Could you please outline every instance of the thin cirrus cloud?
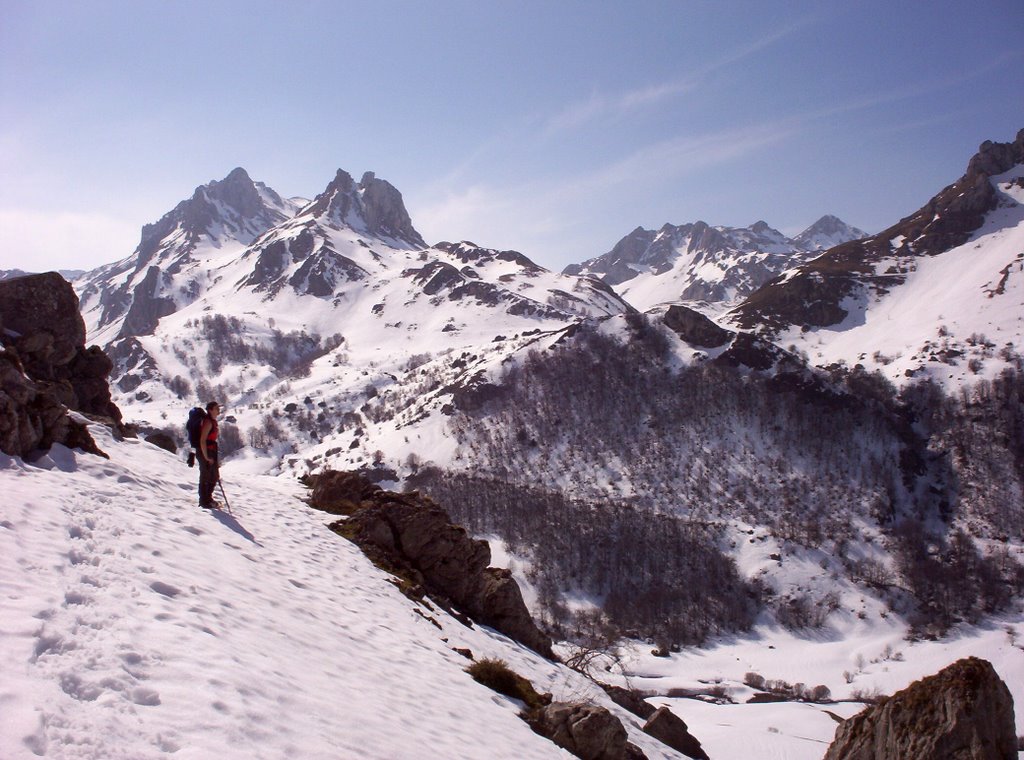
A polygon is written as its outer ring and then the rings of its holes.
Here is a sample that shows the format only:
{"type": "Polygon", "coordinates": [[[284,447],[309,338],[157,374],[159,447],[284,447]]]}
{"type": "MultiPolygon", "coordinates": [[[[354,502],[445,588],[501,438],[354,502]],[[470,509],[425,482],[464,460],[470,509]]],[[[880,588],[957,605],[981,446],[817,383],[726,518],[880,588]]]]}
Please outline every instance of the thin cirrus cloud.
{"type": "Polygon", "coordinates": [[[667,100],[697,89],[711,74],[734,65],[779,42],[815,22],[818,16],[812,15],[786,26],[727,53],[711,60],[682,77],[637,88],[615,96],[607,96],[594,91],[587,99],[574,102],[549,118],[544,125],[543,134],[548,137],[582,127],[596,119],[627,114],[642,108],[655,106],[667,100]]]}
{"type": "Polygon", "coordinates": [[[544,251],[551,243],[548,236],[556,236],[578,226],[592,205],[621,194],[622,189],[648,183],[653,185],[705,168],[740,159],[788,138],[798,130],[794,125],[769,123],[721,132],[676,137],[645,146],[620,159],[561,180],[544,179],[500,187],[485,183],[464,184],[443,192],[431,191],[431,202],[420,204],[410,197],[417,225],[429,239],[451,238],[453,232],[485,245],[515,248],[533,253],[547,254],[544,259],[558,258],[553,251],[544,251]]]}

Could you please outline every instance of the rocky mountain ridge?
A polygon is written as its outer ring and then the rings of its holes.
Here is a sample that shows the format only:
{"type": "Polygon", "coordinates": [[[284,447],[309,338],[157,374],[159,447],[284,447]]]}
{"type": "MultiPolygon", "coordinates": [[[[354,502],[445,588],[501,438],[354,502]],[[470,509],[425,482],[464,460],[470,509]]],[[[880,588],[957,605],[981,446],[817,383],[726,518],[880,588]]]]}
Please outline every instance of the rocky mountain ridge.
{"type": "Polygon", "coordinates": [[[926,375],[961,383],[994,376],[1016,356],[1024,336],[1018,316],[1024,293],[1024,144],[1023,129],[1012,143],[984,142],[961,178],[941,191],[922,208],[874,236],[841,244],[766,283],[726,315],[722,322],[807,351],[813,364],[830,364],[841,360],[878,368],[894,381],[926,375]]]}
{"type": "Polygon", "coordinates": [[[700,301],[717,305],[732,305],[784,270],[813,258],[829,247],[867,235],[832,216],[824,216],[794,238],[789,238],[762,220],[746,228],[711,226],[702,221],[681,225],[666,224],[656,231],[638,227],[622,239],[607,253],[566,269],[565,273],[599,277],[620,292],[632,305],[644,310],[663,302],[700,301]]]}

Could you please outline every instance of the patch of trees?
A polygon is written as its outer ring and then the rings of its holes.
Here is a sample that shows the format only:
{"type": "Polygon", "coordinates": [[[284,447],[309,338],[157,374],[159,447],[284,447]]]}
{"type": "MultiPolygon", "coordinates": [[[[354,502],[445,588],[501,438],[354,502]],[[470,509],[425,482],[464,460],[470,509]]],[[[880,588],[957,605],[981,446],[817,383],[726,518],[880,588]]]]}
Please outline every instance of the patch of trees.
{"type": "Polygon", "coordinates": [[[929,531],[921,521],[907,519],[893,533],[893,548],[900,574],[917,605],[908,612],[915,633],[922,635],[945,633],[951,626],[960,621],[977,622],[984,616],[1008,608],[1015,595],[1024,591],[1024,570],[1004,545],[987,555],[980,552],[975,542],[961,529],[953,529],[947,537],[929,531]]]}
{"type": "Polygon", "coordinates": [[[207,344],[206,358],[209,371],[216,376],[226,364],[259,363],[269,366],[282,375],[307,376],[312,362],[339,347],[345,341],[342,335],[337,333],[325,339],[316,333],[310,334],[298,330],[285,333],[273,327],[267,339],[246,338],[246,324],[236,317],[215,314],[203,316],[200,320],[189,321],[185,326],[197,328],[198,337],[207,344]]]}
{"type": "Polygon", "coordinates": [[[565,603],[562,592],[568,590],[598,601],[608,623],[621,632],[655,638],[666,651],[672,645],[701,643],[711,633],[748,629],[759,607],[759,588],[740,577],[733,561],[719,550],[720,530],[711,525],[614,502],[597,504],[568,499],[556,492],[425,467],[409,480],[409,485],[420,489],[445,506],[452,518],[475,534],[499,534],[515,554],[529,558],[531,580],[538,589],[543,622],[558,636],[568,639],[581,625],[565,603]]]}
{"type": "MultiPolygon", "coordinates": [[[[866,525],[880,528],[896,560],[891,569],[865,560],[850,575],[894,597],[908,593],[919,624],[941,628],[1003,608],[1021,589],[1019,565],[1007,552],[988,548],[994,541],[1024,538],[1024,375],[1011,367],[994,381],[981,381],[955,398],[927,380],[898,390],[882,374],[837,366],[826,372],[791,369],[771,376],[711,362],[675,369],[666,360],[658,333],[637,315],[626,342],[584,325],[556,347],[507,365],[499,383],[477,403],[461,407],[449,422],[461,449],[455,464],[476,473],[478,482],[503,483],[509,494],[542,493],[532,504],[551,504],[560,490],[566,503],[591,505],[594,520],[627,509],[650,517],[669,516],[689,526],[735,518],[766,527],[783,543],[825,549],[837,557],[866,525]],[[972,583],[984,590],[969,594],[972,583]]],[[[590,544],[596,564],[613,548],[605,542],[585,540],[589,517],[554,528],[531,516],[526,528],[503,527],[532,553],[540,543],[590,544]]],[[[792,627],[818,626],[832,605],[825,599],[791,598],[776,613],[792,627]]],[[[614,544],[642,566],[635,577],[656,583],[655,601],[646,599],[641,585],[626,586],[650,621],[660,613],[665,591],[637,557],[647,549],[640,542],[614,544]]],[[[604,609],[623,621],[625,601],[596,579],[589,588],[605,588],[604,609]]],[[[541,581],[561,590],[571,588],[580,573],[568,569],[541,581]]],[[[492,509],[467,493],[450,495],[479,509],[492,509]]],[[[477,527],[509,537],[491,523],[477,527]]],[[[544,556],[558,563],[558,549],[544,556]]]]}
{"type": "Polygon", "coordinates": [[[870,511],[891,512],[895,502],[907,499],[902,451],[919,445],[890,413],[877,413],[875,403],[797,377],[762,379],[734,368],[709,362],[677,371],[661,359],[657,342],[633,340],[625,343],[584,326],[572,341],[549,352],[532,352],[524,361],[507,367],[500,383],[501,392],[472,411],[462,411],[451,419],[451,428],[473,468],[496,478],[524,484],[537,477],[543,482],[566,481],[573,497],[589,500],[620,499],[656,511],[707,519],[737,517],[773,527],[782,537],[811,546],[850,535],[850,518],[870,511]]]}

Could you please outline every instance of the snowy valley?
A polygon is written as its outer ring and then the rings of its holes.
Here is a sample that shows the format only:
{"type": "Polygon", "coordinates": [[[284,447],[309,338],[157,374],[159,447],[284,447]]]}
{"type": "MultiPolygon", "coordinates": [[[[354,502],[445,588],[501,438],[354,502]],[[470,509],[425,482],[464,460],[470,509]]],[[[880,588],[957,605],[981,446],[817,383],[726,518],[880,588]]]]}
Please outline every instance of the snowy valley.
{"type": "Polygon", "coordinates": [[[93,415],[77,418],[109,460],[56,443],[42,458],[0,455],[4,608],[1,757],[13,757],[569,757],[517,717],[522,705],[473,681],[457,648],[504,660],[543,693],[608,707],[647,757],[680,757],[642,731],[643,720],[614,704],[593,681],[493,631],[410,601],[358,549],[325,527],[335,519],[307,507],[301,476],[351,469],[393,491],[418,489],[490,546],[495,565],[510,568],[534,617],[556,641],[556,653],[607,683],[638,690],[683,718],[710,758],[822,758],[841,719],[964,656],[985,657],[1010,688],[1024,736],[1024,180],[1024,130],[1013,143],[984,143],[963,176],[919,211],[873,237],[829,216],[791,240],[762,222],[742,229],[693,224],[634,231],[607,253],[555,274],[515,251],[422,240],[394,187],[368,171],[358,182],[341,170],[314,199],[285,198],[239,169],[205,186],[144,231],[134,254],[74,279],[88,335],[112,359],[111,394],[137,439],[93,415]],[[158,432],[178,442],[188,407],[213,397],[224,405],[223,474],[232,513],[202,513],[194,507],[194,473],[176,456],[143,440],[158,432]],[[767,691],[783,701],[747,703],[767,691]]]}

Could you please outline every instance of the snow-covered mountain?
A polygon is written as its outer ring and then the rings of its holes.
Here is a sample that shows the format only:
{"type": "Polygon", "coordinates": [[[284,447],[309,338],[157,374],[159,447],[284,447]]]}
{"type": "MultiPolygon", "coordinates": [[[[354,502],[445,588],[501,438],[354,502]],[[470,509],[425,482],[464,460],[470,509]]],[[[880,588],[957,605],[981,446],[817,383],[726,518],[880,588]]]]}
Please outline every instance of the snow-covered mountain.
{"type": "Polygon", "coordinates": [[[1024,335],[1024,129],[1012,143],[984,143],[970,161],[966,173],[913,214],[872,237],[839,245],[769,282],[729,313],[724,323],[757,332],[785,346],[793,346],[807,354],[812,363],[823,366],[843,362],[879,370],[896,383],[927,376],[953,388],[984,378],[993,379],[1007,366],[1018,366],[1024,335]]]}
{"type": "MultiPolygon", "coordinates": [[[[468,242],[427,245],[413,226],[397,188],[367,172],[358,183],[340,170],[321,194],[304,204],[285,199],[237,168],[224,181],[207,184],[155,224],[146,226],[140,247],[128,258],[88,274],[77,283],[90,340],[104,346],[115,362],[115,398],[130,415],[158,427],[188,399],[215,396],[228,404],[242,429],[276,431],[281,407],[292,409],[283,426],[289,430],[301,422],[304,438],[356,448],[354,459],[366,463],[382,443],[364,447],[365,405],[380,394],[391,399],[389,421],[404,412],[409,419],[431,414],[450,404],[454,391],[472,386],[481,371],[543,336],[560,333],[578,322],[627,312],[631,309],[611,288],[596,279],[551,273],[517,252],[487,249],[468,242]]],[[[277,448],[292,446],[285,435],[277,448]]]]}
{"type": "MultiPolygon", "coordinates": [[[[386,731],[372,711],[392,703],[419,716],[420,684],[405,696],[400,682],[429,672],[458,709],[435,715],[444,738],[418,726],[411,739],[417,748],[438,740],[442,755],[480,735],[448,724],[474,708],[445,647],[419,636],[438,630],[386,594],[386,580],[363,575],[358,555],[336,557],[319,520],[297,502],[293,477],[326,468],[360,469],[436,496],[472,533],[490,536],[549,630],[602,646],[622,635],[623,684],[748,698],[747,673],[826,686],[839,697],[890,690],[963,654],[989,654],[1019,695],[1024,494],[1020,346],[1022,136],[1012,145],[985,144],[962,180],[885,234],[811,254],[764,224],[733,232],[694,224],[635,236],[634,253],[650,270],[612,286],[593,277],[550,273],[521,254],[463,243],[424,244],[393,187],[368,172],[358,183],[341,171],[313,201],[287,200],[240,172],[204,187],[146,231],[136,253],[77,282],[92,341],[104,343],[116,361],[116,398],[128,420],[179,435],[189,405],[215,397],[225,405],[223,436],[229,494],[246,493],[236,521],[198,523],[184,464],[139,442],[95,434],[112,461],[95,461],[58,448],[36,465],[0,458],[0,477],[19,512],[3,515],[5,597],[18,609],[18,632],[0,631],[6,661],[31,663],[0,695],[0,711],[13,704],[18,751],[96,741],[94,756],[112,754],[97,735],[126,741],[125,757],[147,756],[142,744],[220,752],[230,742],[283,742],[268,753],[333,756],[349,747],[329,724],[323,693],[347,703],[349,692],[370,681],[381,691],[352,709],[354,722],[386,731]],[[737,299],[755,265],[729,279],[720,267],[738,250],[766,269],[794,256],[818,256],[757,290],[718,322],[671,299],[640,314],[611,289],[672,277],[678,263],[703,256],[705,294],[737,299]],[[861,366],[867,353],[894,378],[903,367],[868,342],[939,330],[958,337],[980,318],[993,326],[973,337],[980,363],[953,377],[955,394],[900,373],[900,390],[861,366]],[[231,658],[245,672],[271,672],[261,694],[228,667],[213,674],[205,694],[233,740],[179,699],[203,662],[231,658]],[[378,660],[365,646],[367,615],[382,619],[384,641],[411,656],[409,663],[378,660]],[[326,679],[307,666],[341,637],[351,672],[326,679]],[[259,733],[274,704],[301,729],[259,733]],[[251,645],[268,620],[276,648],[270,655],[251,645]],[[292,627],[293,594],[314,593],[295,614],[314,616],[292,627]],[[145,731],[130,734],[120,717],[139,715],[145,731]],[[231,598],[207,582],[223,568],[231,598]],[[53,711],[25,697],[40,690],[52,697],[53,711]],[[721,644],[710,651],[684,647],[709,637],[721,644]],[[107,584],[125,608],[90,590],[107,584]],[[291,574],[290,551],[313,572],[291,574]],[[958,634],[933,644],[903,639],[958,634]],[[42,576],[46,604],[31,591],[42,576]]],[[[753,720],[747,707],[703,705],[687,718],[713,757],[820,757],[834,724],[809,704],[777,707],[753,720]],[[721,725],[744,719],[741,741],[721,725]]],[[[484,630],[470,647],[507,658],[554,692],[557,679],[589,696],[570,676],[502,647],[484,630]]],[[[947,371],[959,346],[938,344],[928,365],[947,371]]],[[[825,221],[800,243],[811,248],[838,226],[825,221]]],[[[496,718],[500,740],[520,741],[510,719],[496,718]]],[[[408,745],[388,737],[380,756],[403,757],[408,745]]],[[[439,634],[459,645],[450,620],[441,616],[439,634]]],[[[480,741],[465,756],[503,756],[480,741]]],[[[524,739],[525,757],[547,753],[524,739]]]]}
{"type": "Polygon", "coordinates": [[[814,258],[822,251],[840,243],[866,236],[865,232],[849,226],[834,216],[824,216],[794,238],[789,238],[762,220],[746,228],[712,227],[702,221],[683,225],[666,224],[658,231],[639,227],[619,241],[609,252],[564,270],[568,274],[596,276],[612,286],[635,307],[644,310],[664,302],[705,301],[709,310],[718,311],[731,306],[786,269],[814,258]]]}

